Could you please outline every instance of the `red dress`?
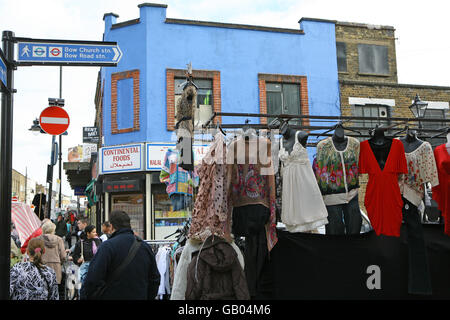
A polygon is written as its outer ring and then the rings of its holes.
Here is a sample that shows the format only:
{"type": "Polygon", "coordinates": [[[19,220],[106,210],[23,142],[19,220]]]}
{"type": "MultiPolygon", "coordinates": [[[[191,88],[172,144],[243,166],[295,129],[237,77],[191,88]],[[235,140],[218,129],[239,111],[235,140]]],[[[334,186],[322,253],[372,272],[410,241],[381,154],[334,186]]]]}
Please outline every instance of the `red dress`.
{"type": "Polygon", "coordinates": [[[393,139],[387,160],[383,170],[381,170],[372,150],[368,140],[361,142],[360,146],[359,165],[359,173],[363,174],[366,173],[370,176],[366,191],[364,202],[371,224],[377,235],[400,236],[400,229],[402,222],[402,210],[403,202],[398,182],[398,175],[402,173],[407,174],[408,172],[404,148],[402,142],[397,139],[393,139]]]}
{"type": "Polygon", "coordinates": [[[432,188],[432,195],[434,200],[438,203],[438,207],[441,212],[444,219],[445,225],[445,234],[450,235],[450,155],[447,150],[445,144],[435,147],[434,154],[438,171],[439,185],[432,188]]]}

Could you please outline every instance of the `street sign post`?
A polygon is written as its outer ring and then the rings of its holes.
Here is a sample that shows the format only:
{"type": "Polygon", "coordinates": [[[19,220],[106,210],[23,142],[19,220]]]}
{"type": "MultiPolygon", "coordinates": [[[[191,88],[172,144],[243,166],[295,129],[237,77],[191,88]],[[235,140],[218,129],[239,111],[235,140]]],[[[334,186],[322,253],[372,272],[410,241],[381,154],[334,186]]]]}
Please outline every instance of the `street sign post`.
{"type": "Polygon", "coordinates": [[[53,135],[59,135],[65,132],[68,128],[70,123],[70,119],[68,113],[61,107],[54,106],[50,106],[45,109],[41,112],[39,120],[41,128],[47,133],[53,135]]]}
{"type": "Polygon", "coordinates": [[[17,65],[79,65],[116,66],[123,55],[119,47],[116,42],[108,42],[57,40],[34,39],[16,38],[18,45],[17,56],[17,65]]]}
{"type": "MultiPolygon", "coordinates": [[[[0,51],[0,88],[1,94],[0,143],[0,214],[0,252],[5,253],[10,251],[11,202],[13,122],[13,94],[17,91],[13,88],[14,72],[17,66],[47,65],[52,66],[95,66],[116,67],[123,55],[116,42],[86,41],[36,39],[16,37],[12,31],[2,31],[2,47],[0,51]],[[17,51],[17,60],[14,60],[14,44],[18,44],[17,51]]],[[[67,114],[41,115],[40,122],[41,128],[46,132],[52,135],[52,147],[56,135],[64,133],[69,126],[70,120],[67,114]]],[[[9,300],[10,260],[10,254],[0,254],[0,300],[9,300]]],[[[49,195],[52,194],[52,186],[49,182],[49,195]]],[[[64,111],[62,107],[53,107],[64,111]]]]}

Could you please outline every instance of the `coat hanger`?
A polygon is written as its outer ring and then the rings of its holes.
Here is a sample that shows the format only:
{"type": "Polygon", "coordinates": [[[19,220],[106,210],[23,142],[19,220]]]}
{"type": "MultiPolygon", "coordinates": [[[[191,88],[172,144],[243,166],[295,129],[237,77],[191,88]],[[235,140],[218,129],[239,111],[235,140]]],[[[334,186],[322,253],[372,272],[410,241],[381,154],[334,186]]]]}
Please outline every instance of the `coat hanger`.
{"type": "Polygon", "coordinates": [[[362,133],[359,131],[355,129],[348,127],[346,127],[342,124],[344,123],[343,121],[339,121],[338,123],[332,126],[327,130],[325,132],[319,133],[320,134],[316,137],[319,137],[328,133],[339,128],[341,128],[345,130],[350,131],[357,133],[361,136],[362,136],[362,133]]]}

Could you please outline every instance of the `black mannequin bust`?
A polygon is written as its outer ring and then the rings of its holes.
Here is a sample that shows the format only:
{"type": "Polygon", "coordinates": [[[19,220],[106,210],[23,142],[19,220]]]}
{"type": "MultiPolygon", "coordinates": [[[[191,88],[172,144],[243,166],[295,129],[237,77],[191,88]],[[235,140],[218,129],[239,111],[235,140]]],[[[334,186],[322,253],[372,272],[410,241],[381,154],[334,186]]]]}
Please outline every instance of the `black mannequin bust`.
{"type": "Polygon", "coordinates": [[[377,126],[372,137],[368,141],[374,155],[378,163],[381,170],[383,170],[388,158],[388,157],[392,143],[392,139],[385,137],[384,132],[387,129],[381,128],[377,126]]]}
{"type": "Polygon", "coordinates": [[[344,129],[341,124],[337,124],[336,128],[332,137],[333,144],[338,151],[342,151],[346,149],[348,141],[348,136],[347,138],[344,134],[344,129]]]}
{"type": "Polygon", "coordinates": [[[406,133],[405,137],[400,138],[403,144],[406,153],[410,153],[417,149],[424,141],[421,140],[417,138],[417,134],[416,131],[408,129],[406,133]]]}
{"type": "Polygon", "coordinates": [[[309,136],[307,132],[303,131],[298,131],[297,130],[290,128],[288,124],[285,122],[281,125],[280,130],[280,132],[283,136],[283,146],[285,150],[289,153],[291,153],[293,149],[293,147],[295,143],[295,137],[297,133],[298,132],[298,138],[303,147],[306,147],[308,136],[309,136]]]}

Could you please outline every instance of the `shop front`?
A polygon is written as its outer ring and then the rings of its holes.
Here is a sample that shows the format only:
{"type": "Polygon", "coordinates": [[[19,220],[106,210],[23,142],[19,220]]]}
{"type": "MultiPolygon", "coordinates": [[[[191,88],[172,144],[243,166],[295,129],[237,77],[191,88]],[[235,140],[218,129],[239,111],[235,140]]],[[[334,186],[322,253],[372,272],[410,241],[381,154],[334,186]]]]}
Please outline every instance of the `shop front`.
{"type": "MultiPolygon", "coordinates": [[[[106,147],[100,149],[99,156],[99,166],[100,170],[98,180],[101,184],[102,196],[102,222],[109,219],[110,212],[114,210],[123,210],[129,214],[133,230],[146,240],[152,240],[175,239],[177,229],[181,229],[191,215],[193,207],[193,200],[186,204],[181,209],[174,207],[173,199],[168,195],[166,183],[161,182],[160,177],[164,159],[169,150],[175,150],[175,143],[142,143],[136,144],[106,147]]],[[[194,145],[194,158],[197,163],[207,150],[207,145],[194,145]]]]}

